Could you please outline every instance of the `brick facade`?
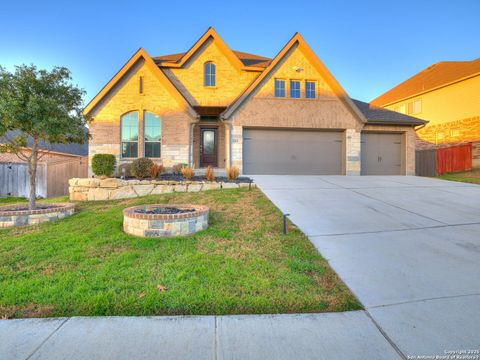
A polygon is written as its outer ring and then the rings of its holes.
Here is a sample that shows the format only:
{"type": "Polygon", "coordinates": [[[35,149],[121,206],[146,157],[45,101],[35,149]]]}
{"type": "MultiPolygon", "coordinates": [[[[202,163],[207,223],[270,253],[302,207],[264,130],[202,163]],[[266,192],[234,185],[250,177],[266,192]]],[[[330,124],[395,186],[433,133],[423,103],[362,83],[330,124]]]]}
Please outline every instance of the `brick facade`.
{"type": "MultiPolygon", "coordinates": [[[[480,140],[480,116],[479,116],[469,118],[435,125],[430,125],[417,131],[420,138],[427,143],[435,145],[442,145],[459,143],[464,142],[471,142],[480,140]]],[[[419,143],[420,147],[425,147],[427,144],[423,146],[419,143]]]]}
{"type": "MultiPolygon", "coordinates": [[[[196,121],[169,91],[162,85],[149,68],[145,65],[143,60],[139,60],[125,76],[99,104],[92,111],[93,120],[90,126],[90,133],[92,137],[89,144],[89,158],[91,167],[91,157],[97,153],[110,153],[116,155],[118,164],[131,161],[132,159],[121,159],[120,124],[121,116],[132,111],[139,111],[139,134],[143,134],[143,112],[148,111],[160,116],[162,123],[161,161],[167,166],[171,166],[176,163],[189,163],[189,134],[191,123],[196,121]],[[139,91],[139,77],[143,77],[143,95],[139,91]]],[[[144,147],[143,136],[139,135],[138,150],[138,157],[144,157],[144,147]]]]}
{"type": "Polygon", "coordinates": [[[228,106],[259,74],[259,72],[243,71],[236,68],[219,48],[215,42],[209,40],[200,48],[196,55],[191,58],[182,69],[165,69],[165,73],[192,105],[213,106],[228,106]],[[216,87],[205,87],[203,82],[204,64],[207,62],[213,62],[216,66],[216,87]]]}
{"type": "MultiPolygon", "coordinates": [[[[243,129],[250,127],[335,130],[344,132],[343,174],[359,175],[361,164],[361,131],[373,131],[400,132],[404,134],[403,170],[405,174],[414,174],[414,131],[412,127],[378,126],[364,123],[338,89],[332,88],[330,75],[322,73],[318,65],[311,61],[307,49],[296,44],[289,51],[229,120],[208,122],[195,118],[162,83],[141,57],[93,108],[90,113],[94,119],[91,126],[90,158],[97,153],[110,153],[116,156],[119,164],[133,159],[121,159],[120,117],[131,111],[139,111],[139,134],[143,134],[143,111],[149,111],[161,117],[162,127],[161,159],[153,159],[162,162],[168,167],[176,163],[187,163],[200,168],[200,128],[205,127],[218,127],[218,167],[236,166],[241,169],[243,164],[243,129]],[[286,98],[278,98],[274,96],[274,78],[286,80],[286,98]],[[289,95],[289,80],[301,81],[301,99],[292,99],[289,95]],[[316,82],[316,99],[305,99],[305,84],[306,80],[316,82]],[[143,95],[139,91],[139,77],[143,78],[143,95]]],[[[160,69],[191,106],[229,106],[256,80],[262,71],[239,68],[224,52],[214,39],[210,37],[181,67],[169,66],[160,69]],[[216,87],[204,87],[204,64],[210,61],[216,64],[216,87]]],[[[139,135],[138,156],[143,157],[143,136],[139,135]]]]}

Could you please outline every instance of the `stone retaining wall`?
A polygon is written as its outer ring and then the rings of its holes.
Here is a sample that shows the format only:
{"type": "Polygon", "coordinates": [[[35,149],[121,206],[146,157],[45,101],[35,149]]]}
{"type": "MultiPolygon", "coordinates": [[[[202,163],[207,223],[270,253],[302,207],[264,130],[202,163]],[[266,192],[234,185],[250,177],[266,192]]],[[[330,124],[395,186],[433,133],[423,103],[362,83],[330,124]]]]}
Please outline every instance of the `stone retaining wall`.
{"type": "Polygon", "coordinates": [[[58,206],[54,208],[31,210],[15,210],[25,208],[26,204],[9,205],[0,207],[0,228],[39,224],[64,218],[73,214],[74,213],[75,205],[70,203],[53,203],[47,205],[58,206]]]}
{"type": "Polygon", "coordinates": [[[200,205],[186,205],[159,204],[155,205],[144,205],[128,208],[123,211],[124,217],[123,228],[126,233],[137,236],[144,237],[161,237],[184,236],[190,235],[196,232],[206,229],[208,225],[208,215],[209,211],[208,207],[200,205]],[[138,213],[135,211],[139,209],[146,210],[157,207],[172,207],[194,209],[196,210],[192,212],[173,214],[150,214],[138,213]]]}
{"type": "Polygon", "coordinates": [[[255,186],[255,184],[245,183],[217,182],[182,181],[182,182],[162,180],[124,180],[113,178],[104,179],[88,178],[74,178],[69,181],[69,188],[70,200],[75,201],[91,201],[114,200],[140,197],[150,195],[155,195],[176,192],[195,192],[218,189],[227,189],[243,187],[255,186]]]}

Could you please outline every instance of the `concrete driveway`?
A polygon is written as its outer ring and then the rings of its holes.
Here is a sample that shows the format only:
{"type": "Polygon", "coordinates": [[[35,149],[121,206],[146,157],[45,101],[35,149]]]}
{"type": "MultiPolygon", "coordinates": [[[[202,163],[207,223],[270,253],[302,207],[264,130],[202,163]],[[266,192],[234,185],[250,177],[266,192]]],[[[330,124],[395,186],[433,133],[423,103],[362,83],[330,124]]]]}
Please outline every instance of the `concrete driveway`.
{"type": "Polygon", "coordinates": [[[404,356],[441,354],[454,350],[480,350],[480,186],[426,178],[396,176],[386,177],[298,176],[254,176],[257,185],[304,232],[365,306],[369,315],[391,343],[399,349],[404,356]]]}

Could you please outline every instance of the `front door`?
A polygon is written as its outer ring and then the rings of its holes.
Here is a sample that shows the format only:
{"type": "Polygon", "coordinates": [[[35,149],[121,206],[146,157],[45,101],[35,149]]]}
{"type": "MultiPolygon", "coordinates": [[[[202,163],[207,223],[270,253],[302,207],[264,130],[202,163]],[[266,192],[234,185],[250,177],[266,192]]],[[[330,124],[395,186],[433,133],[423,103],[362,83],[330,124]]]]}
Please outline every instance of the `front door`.
{"type": "Polygon", "coordinates": [[[213,167],[217,167],[217,128],[200,128],[200,136],[201,140],[200,145],[200,166],[203,167],[211,166],[213,167]]]}

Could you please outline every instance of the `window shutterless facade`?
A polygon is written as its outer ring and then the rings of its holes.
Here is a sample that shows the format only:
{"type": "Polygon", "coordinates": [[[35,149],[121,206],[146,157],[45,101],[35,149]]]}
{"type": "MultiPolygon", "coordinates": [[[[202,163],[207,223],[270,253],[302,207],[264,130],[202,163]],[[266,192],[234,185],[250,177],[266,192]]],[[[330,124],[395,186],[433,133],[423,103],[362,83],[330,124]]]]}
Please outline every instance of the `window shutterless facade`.
{"type": "Polygon", "coordinates": [[[152,113],[148,112],[144,112],[144,137],[145,141],[144,146],[144,156],[148,158],[160,158],[161,154],[161,121],[160,117],[152,113]]]}
{"type": "Polygon", "coordinates": [[[216,66],[214,63],[210,62],[206,62],[204,65],[204,86],[209,87],[215,87],[216,85],[216,66]]]}
{"type": "Polygon", "coordinates": [[[313,81],[306,81],[305,84],[305,97],[308,99],[315,99],[316,97],[316,83],[313,81]]]}
{"type": "Polygon", "coordinates": [[[134,158],[138,157],[138,112],[131,112],[126,114],[121,117],[121,152],[122,158],[134,158]]]}
{"type": "Polygon", "coordinates": [[[421,99],[415,99],[412,104],[412,114],[417,114],[421,113],[422,109],[422,103],[421,99]]]}
{"type": "Polygon", "coordinates": [[[301,96],[300,81],[296,80],[290,80],[290,97],[293,98],[300,98],[301,96]]]}
{"type": "Polygon", "coordinates": [[[274,90],[274,96],[277,97],[285,97],[286,93],[285,85],[285,80],[279,79],[275,79],[274,90]]]}

